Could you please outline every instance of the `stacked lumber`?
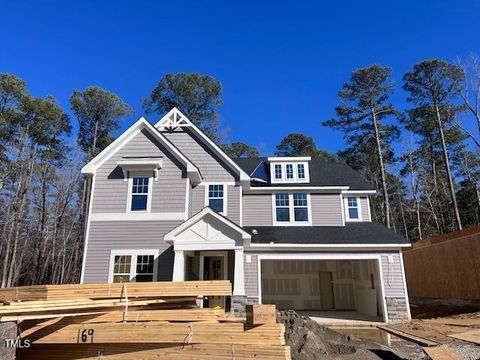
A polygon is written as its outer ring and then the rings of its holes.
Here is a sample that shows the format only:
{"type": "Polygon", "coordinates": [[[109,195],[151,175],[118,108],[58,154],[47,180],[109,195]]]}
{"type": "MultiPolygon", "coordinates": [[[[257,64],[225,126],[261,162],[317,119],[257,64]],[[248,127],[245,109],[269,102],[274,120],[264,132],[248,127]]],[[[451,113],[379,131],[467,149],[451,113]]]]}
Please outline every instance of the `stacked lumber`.
{"type": "Polygon", "coordinates": [[[22,359],[151,359],[290,359],[290,349],[285,344],[285,329],[283,324],[271,323],[254,326],[244,324],[244,320],[225,315],[224,309],[201,308],[197,305],[204,296],[231,296],[231,284],[227,281],[194,281],[190,282],[171,282],[35,286],[0,289],[0,322],[16,321],[22,330],[19,339],[32,345],[28,348],[20,349],[17,357],[22,359]]]}

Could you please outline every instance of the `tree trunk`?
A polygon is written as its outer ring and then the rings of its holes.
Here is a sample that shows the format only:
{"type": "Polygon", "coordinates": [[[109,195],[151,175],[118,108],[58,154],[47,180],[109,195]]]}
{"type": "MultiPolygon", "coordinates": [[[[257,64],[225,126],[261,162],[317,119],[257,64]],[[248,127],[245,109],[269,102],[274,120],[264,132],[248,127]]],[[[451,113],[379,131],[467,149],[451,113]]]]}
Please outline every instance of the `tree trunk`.
{"type": "Polygon", "coordinates": [[[372,119],[375,131],[375,137],[376,143],[377,153],[381,175],[385,213],[385,219],[387,228],[391,228],[390,219],[390,208],[388,192],[386,175],[381,144],[380,134],[379,131],[376,113],[373,107],[371,107],[371,111],[372,119]]]}
{"type": "Polygon", "coordinates": [[[454,184],[451,172],[449,161],[449,157],[448,152],[446,147],[446,143],[444,133],[442,120],[441,120],[439,108],[437,104],[435,104],[435,108],[438,126],[439,128],[441,142],[444,159],[445,164],[445,168],[447,173],[449,188],[453,205],[454,214],[459,230],[462,230],[462,225],[460,216],[456,197],[454,184]]]}

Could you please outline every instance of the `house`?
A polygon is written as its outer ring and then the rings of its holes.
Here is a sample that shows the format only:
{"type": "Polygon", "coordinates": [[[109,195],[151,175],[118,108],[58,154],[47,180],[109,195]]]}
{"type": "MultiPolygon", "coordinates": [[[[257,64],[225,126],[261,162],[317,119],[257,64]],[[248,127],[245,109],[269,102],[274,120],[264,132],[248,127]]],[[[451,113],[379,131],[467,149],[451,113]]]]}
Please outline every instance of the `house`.
{"type": "Polygon", "coordinates": [[[369,197],[375,191],[348,166],[308,157],[273,157],[250,159],[231,159],[184,115],[174,108],[153,126],[143,116],[81,170],[93,179],[81,279],[81,283],[144,281],[227,279],[233,283],[233,296],[229,299],[210,297],[202,306],[225,306],[241,312],[246,303],[274,303],[280,308],[314,311],[344,310],[345,314],[362,315],[366,318],[389,322],[409,320],[410,316],[401,249],[410,245],[404,238],[371,220],[369,197]]]}

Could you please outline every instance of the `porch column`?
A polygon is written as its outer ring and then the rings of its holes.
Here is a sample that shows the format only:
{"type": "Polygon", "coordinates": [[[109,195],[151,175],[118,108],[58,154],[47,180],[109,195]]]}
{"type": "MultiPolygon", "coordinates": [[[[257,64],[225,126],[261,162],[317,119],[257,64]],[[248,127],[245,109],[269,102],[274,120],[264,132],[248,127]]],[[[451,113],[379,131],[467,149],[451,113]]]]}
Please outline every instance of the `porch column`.
{"type": "Polygon", "coordinates": [[[243,248],[239,249],[235,249],[234,278],[234,282],[233,295],[245,296],[244,275],[244,256],[243,248]]]}
{"type": "Polygon", "coordinates": [[[184,281],[185,279],[185,255],[183,250],[175,250],[173,273],[172,280],[175,281],[184,281]]]}

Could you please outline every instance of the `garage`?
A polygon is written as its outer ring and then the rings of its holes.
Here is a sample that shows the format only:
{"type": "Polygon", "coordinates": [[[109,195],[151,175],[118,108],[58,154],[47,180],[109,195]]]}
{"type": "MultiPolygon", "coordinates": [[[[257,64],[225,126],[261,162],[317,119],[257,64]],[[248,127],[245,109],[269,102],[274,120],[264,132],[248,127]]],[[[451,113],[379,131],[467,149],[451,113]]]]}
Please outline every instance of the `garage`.
{"type": "Polygon", "coordinates": [[[306,311],[310,315],[331,318],[340,318],[373,321],[385,321],[385,309],[382,278],[379,267],[379,260],[375,258],[367,259],[287,259],[283,257],[276,259],[260,259],[261,300],[262,304],[275,304],[279,310],[293,309],[297,311],[306,311]]]}

